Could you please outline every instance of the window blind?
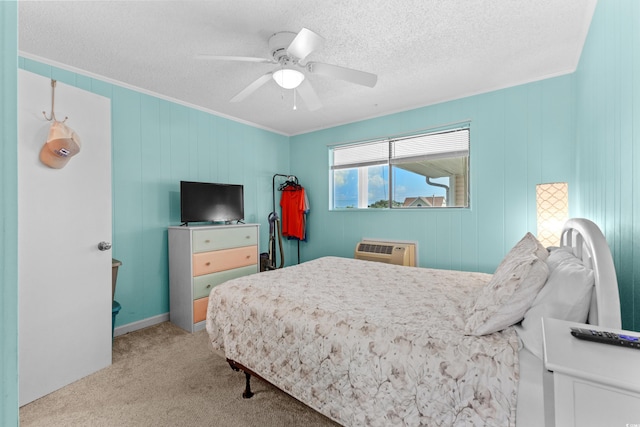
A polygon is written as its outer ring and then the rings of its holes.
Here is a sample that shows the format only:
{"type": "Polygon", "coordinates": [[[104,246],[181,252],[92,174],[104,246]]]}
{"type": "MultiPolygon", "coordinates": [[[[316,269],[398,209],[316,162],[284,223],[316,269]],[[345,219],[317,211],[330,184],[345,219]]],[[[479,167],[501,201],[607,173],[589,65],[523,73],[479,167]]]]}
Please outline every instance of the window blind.
{"type": "Polygon", "coordinates": [[[439,158],[464,157],[469,155],[469,128],[455,130],[409,137],[391,140],[391,164],[406,163],[439,158]]]}
{"type": "Polygon", "coordinates": [[[387,164],[389,159],[389,146],[387,140],[380,140],[371,142],[335,147],[332,149],[333,156],[331,169],[337,169],[352,168],[376,165],[387,164]]]}

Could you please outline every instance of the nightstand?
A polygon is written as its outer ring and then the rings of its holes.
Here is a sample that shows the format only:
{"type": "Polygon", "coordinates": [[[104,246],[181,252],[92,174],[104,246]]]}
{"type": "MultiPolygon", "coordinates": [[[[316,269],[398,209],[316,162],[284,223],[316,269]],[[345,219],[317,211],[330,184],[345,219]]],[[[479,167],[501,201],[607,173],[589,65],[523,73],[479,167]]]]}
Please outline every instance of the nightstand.
{"type": "MultiPolygon", "coordinates": [[[[624,331],[545,318],[543,320],[544,368],[551,373],[545,373],[544,382],[545,404],[545,420],[547,427],[554,426],[560,427],[571,426],[581,427],[594,426],[600,427],[605,426],[640,427],[640,350],[587,341],[575,338],[570,333],[570,326],[621,333],[624,331]]],[[[627,332],[631,335],[640,336],[638,332],[627,332]]]]}

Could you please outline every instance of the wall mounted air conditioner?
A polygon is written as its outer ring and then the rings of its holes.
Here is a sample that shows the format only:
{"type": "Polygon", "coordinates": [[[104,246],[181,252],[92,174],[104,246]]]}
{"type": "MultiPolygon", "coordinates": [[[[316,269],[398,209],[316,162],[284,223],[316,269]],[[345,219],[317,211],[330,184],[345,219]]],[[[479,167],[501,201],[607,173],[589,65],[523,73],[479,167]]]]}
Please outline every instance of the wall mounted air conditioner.
{"type": "Polygon", "coordinates": [[[365,260],[388,263],[397,265],[410,266],[415,266],[415,244],[411,243],[402,243],[379,241],[363,240],[356,245],[355,252],[355,258],[365,260]]]}

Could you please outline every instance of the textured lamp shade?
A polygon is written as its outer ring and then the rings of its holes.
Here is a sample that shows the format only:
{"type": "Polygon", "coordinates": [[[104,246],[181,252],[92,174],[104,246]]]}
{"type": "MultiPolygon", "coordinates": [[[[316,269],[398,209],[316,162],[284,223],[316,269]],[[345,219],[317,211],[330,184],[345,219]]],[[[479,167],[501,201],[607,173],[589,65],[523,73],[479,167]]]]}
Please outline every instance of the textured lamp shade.
{"type": "Polygon", "coordinates": [[[568,183],[547,183],[545,184],[537,184],[536,189],[537,215],[537,237],[544,247],[559,246],[560,242],[560,237],[563,225],[568,218],[568,183]]]}
{"type": "Polygon", "coordinates": [[[293,69],[285,68],[278,70],[273,73],[273,78],[278,85],[286,89],[293,89],[299,86],[305,78],[304,74],[298,71],[293,69]]]}

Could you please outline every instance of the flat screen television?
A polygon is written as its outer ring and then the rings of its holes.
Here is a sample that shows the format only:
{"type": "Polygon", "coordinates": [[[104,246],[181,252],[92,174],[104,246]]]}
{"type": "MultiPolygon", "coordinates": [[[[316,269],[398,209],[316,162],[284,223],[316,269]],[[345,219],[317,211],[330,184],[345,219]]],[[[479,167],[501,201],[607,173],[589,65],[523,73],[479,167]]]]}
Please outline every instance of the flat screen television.
{"type": "Polygon", "coordinates": [[[234,221],[240,221],[244,219],[244,210],[243,185],[184,181],[180,181],[180,190],[181,222],[187,224],[190,222],[223,222],[228,223],[234,221]]]}

